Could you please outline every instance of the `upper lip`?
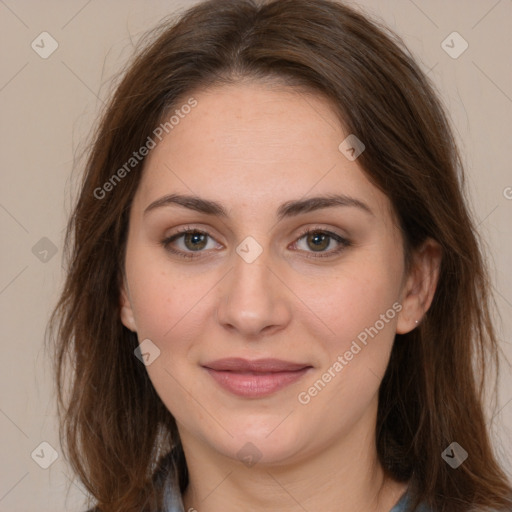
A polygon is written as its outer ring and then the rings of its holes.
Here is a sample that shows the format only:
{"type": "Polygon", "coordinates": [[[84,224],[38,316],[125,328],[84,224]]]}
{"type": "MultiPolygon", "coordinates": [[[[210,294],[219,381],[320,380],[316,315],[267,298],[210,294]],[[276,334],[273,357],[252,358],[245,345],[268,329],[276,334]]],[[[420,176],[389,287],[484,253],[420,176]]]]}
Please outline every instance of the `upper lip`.
{"type": "Polygon", "coordinates": [[[306,368],[312,365],[301,363],[296,363],[272,358],[249,360],[242,358],[225,358],[206,363],[201,366],[218,371],[251,372],[274,372],[295,371],[306,368]]]}

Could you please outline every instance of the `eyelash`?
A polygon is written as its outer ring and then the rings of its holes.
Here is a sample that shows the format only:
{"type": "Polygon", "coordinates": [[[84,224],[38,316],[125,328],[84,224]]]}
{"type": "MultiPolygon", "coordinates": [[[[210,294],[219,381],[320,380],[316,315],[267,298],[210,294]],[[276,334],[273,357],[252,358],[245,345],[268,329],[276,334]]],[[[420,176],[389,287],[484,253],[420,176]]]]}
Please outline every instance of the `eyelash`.
{"type": "MultiPolygon", "coordinates": [[[[313,256],[307,256],[305,257],[314,259],[331,257],[340,253],[348,247],[352,246],[352,242],[336,233],[326,230],[318,228],[308,228],[301,232],[295,243],[305,237],[305,236],[313,233],[326,235],[340,244],[339,248],[327,252],[319,253],[313,256]]],[[[166,250],[183,258],[191,260],[201,256],[199,256],[192,252],[185,252],[171,248],[170,244],[184,235],[191,233],[205,235],[212,239],[208,232],[203,231],[199,229],[188,226],[179,230],[174,234],[161,241],[161,244],[166,250]]],[[[197,251],[198,254],[205,251],[197,251]]]]}

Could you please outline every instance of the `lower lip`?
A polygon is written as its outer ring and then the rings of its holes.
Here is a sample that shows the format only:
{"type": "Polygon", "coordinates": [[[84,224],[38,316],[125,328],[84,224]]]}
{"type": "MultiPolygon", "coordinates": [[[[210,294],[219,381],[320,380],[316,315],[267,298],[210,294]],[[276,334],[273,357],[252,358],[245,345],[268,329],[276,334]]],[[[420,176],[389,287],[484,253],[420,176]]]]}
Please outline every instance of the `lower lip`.
{"type": "Polygon", "coordinates": [[[221,387],[234,394],[239,396],[251,398],[258,398],[268,396],[293,383],[302,378],[311,367],[307,367],[300,370],[268,373],[239,373],[232,371],[219,371],[208,368],[205,368],[221,387]]]}

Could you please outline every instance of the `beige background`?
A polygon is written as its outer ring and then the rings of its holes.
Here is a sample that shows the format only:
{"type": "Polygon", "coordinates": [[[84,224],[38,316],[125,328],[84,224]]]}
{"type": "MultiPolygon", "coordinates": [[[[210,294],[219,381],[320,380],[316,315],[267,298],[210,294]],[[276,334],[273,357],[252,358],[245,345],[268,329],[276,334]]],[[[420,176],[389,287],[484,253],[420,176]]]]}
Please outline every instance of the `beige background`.
{"type": "MultiPolygon", "coordinates": [[[[84,494],[78,482],[70,483],[70,475],[59,448],[51,374],[42,343],[46,322],[62,281],[61,263],[63,232],[77,176],[70,173],[98,111],[109,92],[109,80],[132,53],[133,43],[162,17],[196,2],[183,0],[179,1],[29,1],[0,0],[0,24],[2,65],[0,70],[1,154],[0,224],[2,235],[0,258],[0,303],[2,334],[0,425],[1,464],[0,469],[0,512],[83,511],[84,494]],[[41,58],[30,45],[45,30],[58,42],[58,49],[46,59],[41,58]],[[48,442],[60,455],[48,470],[42,469],[31,457],[47,460],[50,449],[39,443],[48,442]],[[42,252],[56,245],[56,254],[42,252]]],[[[512,233],[512,176],[510,160],[510,124],[512,109],[512,0],[395,0],[391,1],[365,0],[356,4],[378,17],[399,33],[438,87],[453,120],[467,167],[473,206],[481,233],[487,242],[497,299],[503,322],[500,333],[504,355],[512,362],[512,233]],[[453,31],[458,31],[470,47],[455,60],[440,45],[453,31]]],[[[504,358],[499,410],[493,420],[496,448],[507,470],[512,476],[512,376],[510,366],[504,358]]]]}

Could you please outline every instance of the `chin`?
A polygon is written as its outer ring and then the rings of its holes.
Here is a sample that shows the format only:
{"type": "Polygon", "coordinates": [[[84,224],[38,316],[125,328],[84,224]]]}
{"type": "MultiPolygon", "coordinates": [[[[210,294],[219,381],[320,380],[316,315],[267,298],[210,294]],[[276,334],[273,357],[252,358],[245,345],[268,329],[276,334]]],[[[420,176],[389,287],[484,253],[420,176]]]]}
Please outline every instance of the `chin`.
{"type": "Polygon", "coordinates": [[[211,431],[209,435],[209,441],[212,446],[216,446],[217,450],[225,456],[245,463],[249,466],[254,463],[272,466],[289,463],[299,455],[305,444],[304,433],[304,424],[299,428],[289,417],[283,421],[283,416],[276,420],[275,415],[270,418],[261,418],[257,419],[252,416],[243,421],[231,422],[229,430],[233,437],[226,436],[224,431],[218,433],[219,439],[211,439],[211,431]]]}

